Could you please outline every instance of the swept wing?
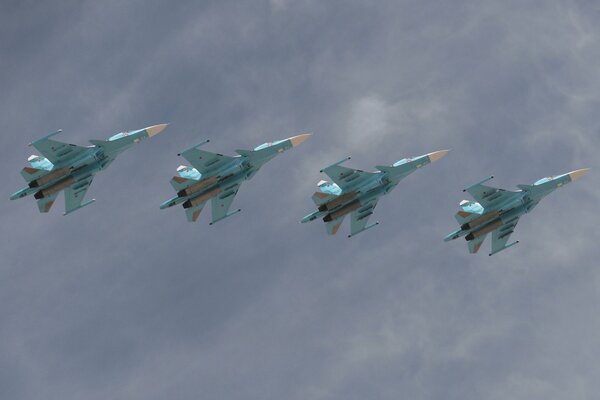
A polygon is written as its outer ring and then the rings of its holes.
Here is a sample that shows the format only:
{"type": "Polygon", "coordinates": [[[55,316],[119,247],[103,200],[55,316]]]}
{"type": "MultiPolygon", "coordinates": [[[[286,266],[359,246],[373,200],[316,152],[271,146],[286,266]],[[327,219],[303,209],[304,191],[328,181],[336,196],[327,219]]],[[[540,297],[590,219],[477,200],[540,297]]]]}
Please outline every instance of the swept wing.
{"type": "Polygon", "coordinates": [[[58,192],[57,192],[43,198],[39,200],[37,200],[37,204],[40,212],[45,213],[49,212],[51,208],[54,203],[57,196],[58,196],[58,192]]]}
{"type": "Polygon", "coordinates": [[[234,160],[237,157],[226,156],[218,153],[214,153],[202,150],[195,147],[193,147],[182,152],[181,155],[202,175],[211,173],[234,160]]]}
{"type": "Polygon", "coordinates": [[[93,174],[87,178],[79,181],[68,187],[64,190],[65,202],[65,215],[66,215],[94,201],[94,200],[89,201],[82,205],[82,202],[93,179],[93,174]]]}
{"type": "Polygon", "coordinates": [[[212,219],[211,225],[231,215],[229,212],[229,209],[239,189],[240,185],[236,183],[231,186],[227,188],[221,193],[211,199],[212,219]]]}
{"type": "Polygon", "coordinates": [[[60,130],[54,133],[31,143],[36,149],[54,165],[73,159],[79,156],[88,149],[87,147],[70,144],[51,139],[49,138],[61,132],[60,130]]]}
{"type": "Polygon", "coordinates": [[[345,215],[331,221],[325,223],[327,232],[330,235],[335,235],[337,232],[345,217],[345,215]]]}
{"type": "Polygon", "coordinates": [[[482,244],[487,236],[487,234],[480,236],[471,241],[468,242],[468,246],[470,254],[476,253],[478,252],[482,244]]]}
{"type": "Polygon", "coordinates": [[[357,210],[353,211],[351,217],[351,231],[350,236],[353,236],[365,230],[369,219],[372,214],[375,207],[377,205],[378,199],[373,199],[363,206],[357,210]]]}
{"type": "Polygon", "coordinates": [[[502,203],[506,201],[511,198],[519,196],[518,192],[497,188],[485,185],[479,183],[468,187],[470,188],[465,189],[482,207],[487,208],[496,204],[502,203]]]}
{"type": "Polygon", "coordinates": [[[377,173],[366,172],[361,170],[345,167],[340,165],[334,164],[322,170],[322,172],[326,173],[332,180],[335,183],[342,189],[342,191],[349,187],[359,185],[377,173]]]}
{"type": "Polygon", "coordinates": [[[508,247],[506,244],[510,236],[513,232],[518,222],[519,217],[515,217],[512,221],[508,223],[493,231],[492,236],[492,251],[490,255],[498,252],[508,247]]]}
{"type": "Polygon", "coordinates": [[[187,220],[190,222],[196,222],[199,217],[204,206],[205,206],[206,202],[202,202],[202,203],[190,208],[185,209],[187,220]]]}

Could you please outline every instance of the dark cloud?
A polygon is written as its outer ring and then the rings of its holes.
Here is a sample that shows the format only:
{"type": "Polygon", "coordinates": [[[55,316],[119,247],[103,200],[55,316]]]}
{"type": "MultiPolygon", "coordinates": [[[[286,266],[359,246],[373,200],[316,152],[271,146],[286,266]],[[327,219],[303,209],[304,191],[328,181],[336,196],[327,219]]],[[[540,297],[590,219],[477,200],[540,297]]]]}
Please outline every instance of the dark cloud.
{"type": "Polygon", "coordinates": [[[339,2],[273,0],[265,2],[4,2],[0,19],[0,114],[5,134],[0,137],[6,199],[2,208],[0,290],[0,398],[162,399],[166,398],[349,399],[379,398],[474,399],[591,398],[598,390],[598,275],[597,266],[598,187],[600,53],[597,5],[585,1],[424,3],[419,1],[339,2]],[[9,202],[8,196],[24,184],[18,173],[31,149],[25,144],[60,127],[63,139],[78,143],[161,122],[172,123],[164,133],[130,150],[96,178],[88,196],[99,199],[94,205],[63,218],[59,201],[49,215],[40,215],[31,199],[9,202]],[[239,194],[235,203],[245,211],[212,227],[204,214],[198,224],[188,224],[181,210],[158,210],[159,203],[173,195],[168,181],[182,160],[175,153],[206,138],[212,139],[207,149],[227,153],[306,131],[315,132],[310,141],[270,162],[239,194]],[[326,237],[321,223],[300,225],[297,221],[313,207],[310,197],[322,167],[350,154],[352,165],[363,169],[444,148],[453,149],[447,157],[409,177],[379,204],[376,216],[383,224],[357,238],[326,237]],[[443,236],[456,227],[452,217],[464,187],[494,173],[498,185],[508,187],[582,167],[595,168],[587,177],[545,199],[532,215],[522,219],[514,236],[522,243],[494,257],[468,255],[465,242],[442,243],[443,236]]]}

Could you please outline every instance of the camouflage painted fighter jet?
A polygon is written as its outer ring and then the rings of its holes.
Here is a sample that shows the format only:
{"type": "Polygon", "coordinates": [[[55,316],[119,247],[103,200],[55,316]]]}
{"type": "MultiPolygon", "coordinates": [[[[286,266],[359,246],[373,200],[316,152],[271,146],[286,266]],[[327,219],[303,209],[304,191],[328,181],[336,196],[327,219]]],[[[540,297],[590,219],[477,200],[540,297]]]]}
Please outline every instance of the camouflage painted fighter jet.
{"type": "Polygon", "coordinates": [[[455,216],[457,222],[461,225],[461,229],[455,231],[446,236],[444,240],[449,241],[464,236],[468,243],[469,253],[476,253],[480,248],[488,233],[492,232],[492,250],[490,256],[519,243],[518,241],[506,244],[510,236],[513,232],[521,216],[531,211],[539,202],[543,198],[558,188],[568,183],[576,180],[587,173],[589,169],[580,169],[564,174],[540,179],[532,185],[516,185],[521,190],[511,191],[487,186],[482,184],[493,178],[492,176],[463,190],[470,193],[476,201],[461,200],[460,205],[461,209],[455,216]]]}
{"type": "Polygon", "coordinates": [[[318,206],[318,210],[304,217],[300,222],[305,223],[321,217],[326,224],[327,233],[331,235],[336,234],[346,215],[352,212],[350,237],[354,236],[379,224],[379,221],[367,226],[368,221],[380,197],[390,192],[404,178],[418,169],[446,155],[449,150],[443,150],[412,158],[406,158],[395,163],[391,166],[375,166],[380,171],[370,172],[344,167],[340,164],[350,159],[350,156],[319,171],[326,173],[334,182],[322,180],[318,183],[319,190],[312,195],[313,202],[318,206]]]}
{"type": "Polygon", "coordinates": [[[197,220],[206,202],[211,199],[212,219],[211,225],[241,211],[241,208],[232,212],[228,211],[240,186],[244,181],[252,178],[264,164],[280,153],[300,144],[310,137],[310,132],[282,140],[265,143],[252,150],[236,150],[238,156],[227,156],[198,149],[202,145],[209,142],[209,139],[180,153],[193,167],[181,165],[177,168],[178,176],[173,177],[170,182],[177,195],[161,204],[160,208],[163,209],[182,204],[185,210],[188,221],[193,222],[197,220]]]}
{"type": "Polygon", "coordinates": [[[91,146],[81,146],[65,143],[50,138],[63,131],[57,131],[31,143],[43,156],[31,155],[28,159],[31,166],[23,168],[21,174],[28,183],[28,187],[22,189],[12,195],[11,200],[21,198],[33,193],[37,201],[40,212],[45,213],[49,211],[60,191],[65,190],[65,215],[92,203],[95,199],[81,203],[96,173],[106,168],[122,152],[143,139],[154,136],[164,130],[167,124],[161,124],[130,132],[122,132],[114,135],[107,140],[90,140],[91,146]]]}

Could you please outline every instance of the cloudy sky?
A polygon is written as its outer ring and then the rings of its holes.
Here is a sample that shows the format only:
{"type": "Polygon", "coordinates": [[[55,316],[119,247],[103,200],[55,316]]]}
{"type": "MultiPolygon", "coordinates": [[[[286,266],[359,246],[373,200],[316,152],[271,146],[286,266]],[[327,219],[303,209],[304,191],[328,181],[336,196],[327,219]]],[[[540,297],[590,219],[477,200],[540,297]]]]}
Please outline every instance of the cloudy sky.
{"type": "Polygon", "coordinates": [[[594,399],[600,391],[600,274],[598,263],[600,116],[600,7],[596,1],[287,1],[6,1],[0,5],[0,104],[3,202],[0,211],[0,399],[457,399],[594,399]],[[98,202],[64,218],[61,197],[50,214],[40,215],[32,198],[9,202],[9,195],[25,185],[19,173],[33,149],[27,143],[62,127],[61,139],[78,144],[162,122],[172,123],[165,132],[131,149],[96,178],[87,196],[98,202]],[[244,212],[211,227],[206,212],[196,224],[187,223],[182,209],[158,210],[159,204],[174,194],[168,182],[181,162],[177,152],[204,139],[212,139],[207,149],[224,153],[309,131],[315,134],[309,141],[271,161],[240,191],[234,204],[244,212]],[[380,202],[375,215],[382,225],[353,239],[346,238],[347,224],[336,237],[327,237],[322,223],[298,224],[314,207],[310,199],[321,168],[350,154],[349,165],[363,169],[450,147],[450,155],[410,176],[380,202]],[[442,242],[444,235],[457,228],[453,217],[466,186],[493,174],[497,186],[508,187],[584,167],[593,168],[585,178],[554,193],[521,221],[513,237],[522,243],[491,258],[487,241],[479,255],[468,255],[465,241],[442,242]]]}

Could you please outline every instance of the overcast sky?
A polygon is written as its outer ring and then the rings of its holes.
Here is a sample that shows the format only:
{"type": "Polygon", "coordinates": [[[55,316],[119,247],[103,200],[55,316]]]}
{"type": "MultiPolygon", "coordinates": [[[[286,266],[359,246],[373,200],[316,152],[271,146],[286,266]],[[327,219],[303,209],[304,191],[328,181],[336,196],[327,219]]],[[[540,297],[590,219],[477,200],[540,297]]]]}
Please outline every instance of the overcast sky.
{"type": "Polygon", "coordinates": [[[3,202],[0,211],[0,399],[279,399],[493,399],[596,399],[600,390],[600,282],[598,234],[600,223],[600,7],[596,1],[223,1],[3,1],[0,7],[0,104],[3,202]],[[64,218],[62,194],[49,214],[39,214],[33,198],[9,201],[9,195],[25,185],[19,173],[32,151],[26,144],[61,127],[60,139],[78,144],[166,121],[171,124],[166,131],[126,152],[95,179],[87,196],[97,202],[64,218]],[[159,210],[160,203],[175,194],[168,182],[183,161],[176,153],[204,139],[212,139],[205,149],[226,154],[304,132],[314,132],[312,139],[274,159],[242,187],[233,205],[244,211],[212,227],[206,211],[197,223],[188,223],[182,208],[159,210]],[[326,235],[323,223],[298,224],[314,207],[311,198],[323,167],[350,154],[348,165],[366,170],[407,157],[450,148],[448,156],[411,175],[379,203],[373,220],[382,221],[378,227],[348,240],[348,221],[334,238],[326,235]],[[458,226],[453,218],[466,186],[493,174],[495,184],[505,188],[589,166],[592,173],[543,200],[533,213],[523,218],[513,236],[521,244],[489,258],[489,238],[478,255],[469,255],[464,239],[444,244],[443,237],[458,226]]]}

